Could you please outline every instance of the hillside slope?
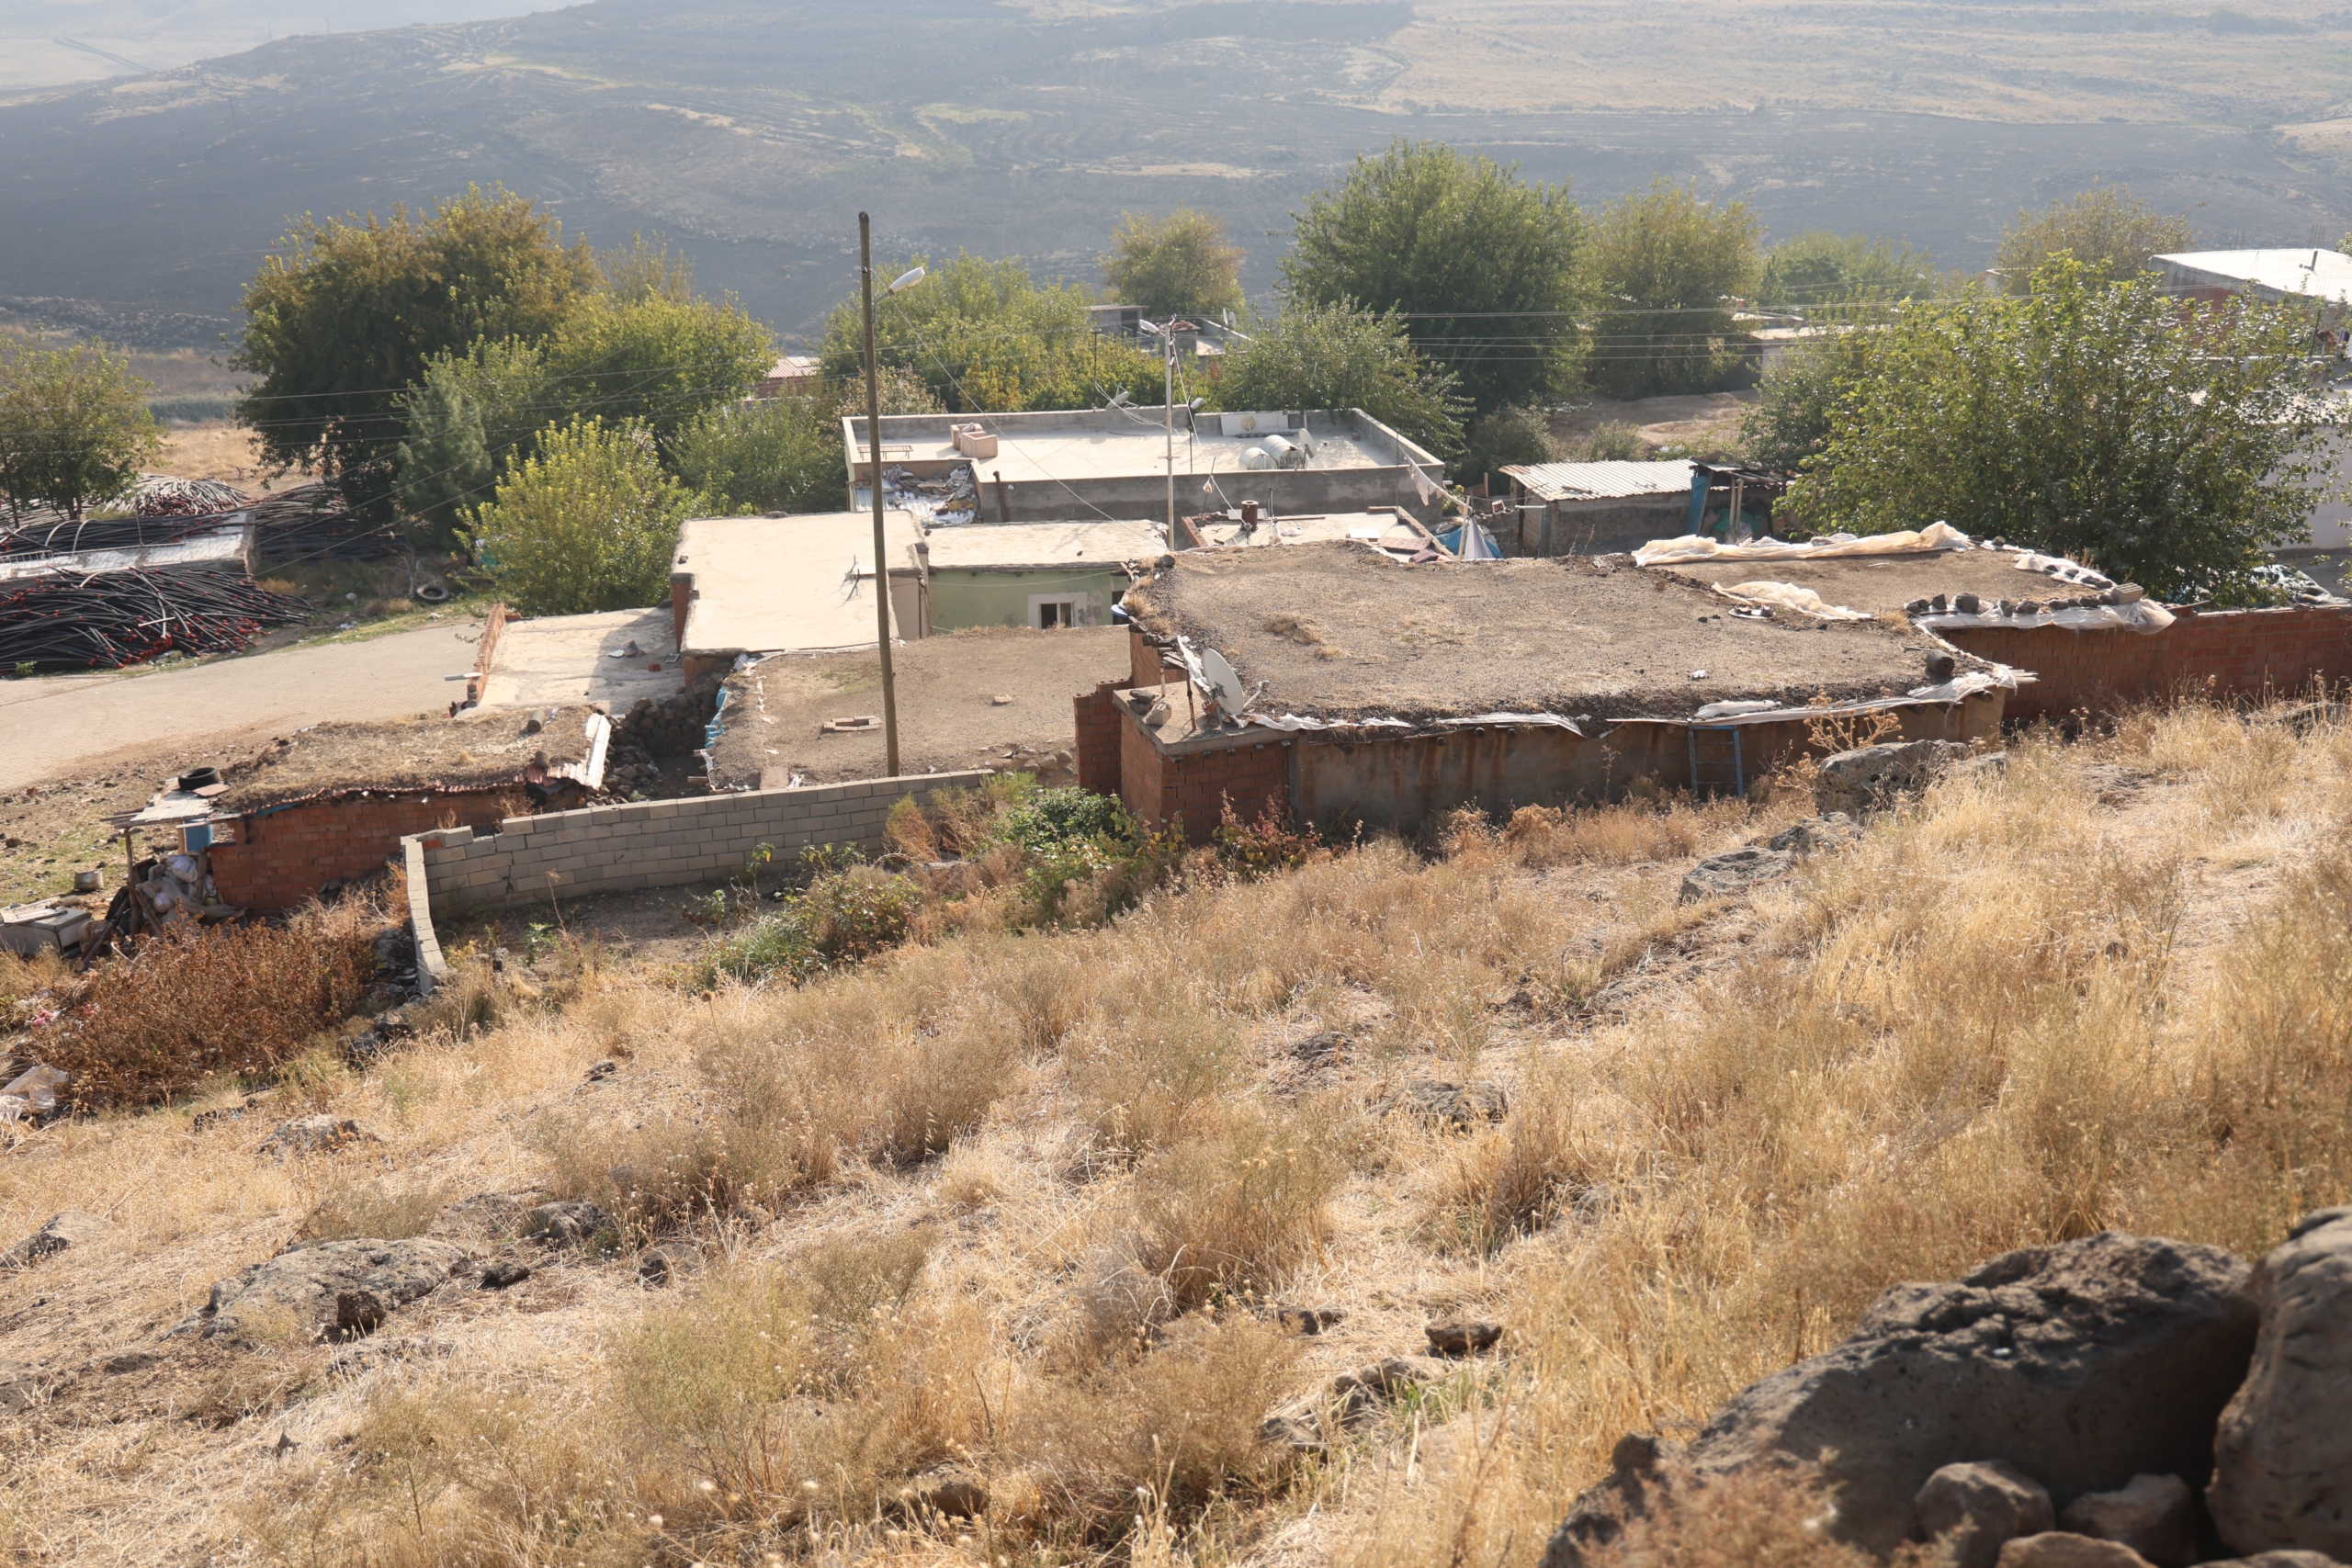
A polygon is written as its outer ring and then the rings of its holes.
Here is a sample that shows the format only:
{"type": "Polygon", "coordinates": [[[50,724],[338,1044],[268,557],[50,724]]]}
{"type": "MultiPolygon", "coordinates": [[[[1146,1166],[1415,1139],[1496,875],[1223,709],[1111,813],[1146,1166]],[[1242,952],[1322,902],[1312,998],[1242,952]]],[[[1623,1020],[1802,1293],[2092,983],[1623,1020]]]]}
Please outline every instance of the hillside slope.
{"type": "Polygon", "coordinates": [[[1736,1388],[1838,1339],[1888,1282],[1951,1277],[1996,1251],[2117,1227],[2264,1251],[2304,1211],[2352,1197],[2351,866],[2335,807],[2352,775],[2352,732],[2188,707],[2071,748],[2038,739],[1743,906],[1676,902],[1690,859],[1791,819],[1799,803],[1521,814],[1504,831],[1465,821],[1435,855],[1374,843],[1251,883],[1203,882],[1099,929],[1021,937],[934,921],[930,944],[804,987],[695,993],[618,953],[509,926],[504,976],[474,964],[420,1037],[356,1070],[310,1071],[243,1113],[224,1086],[184,1108],[63,1122],[17,1136],[0,1161],[0,1242],[74,1208],[108,1220],[1,1285],[1,1539],[17,1560],[542,1563],[1041,1561],[1095,1551],[1136,1562],[1532,1565],[1553,1524],[1626,1430],[1684,1431],[1736,1388]],[[254,1266],[311,1267],[288,1244],[341,1236],[438,1269],[413,1298],[266,1313],[234,1292],[254,1266]],[[1335,1397],[1339,1373],[1425,1349],[1423,1324],[1459,1314],[1503,1325],[1491,1353],[1409,1362],[1384,1398],[1335,1397]],[[363,1136],[310,1158],[265,1158],[265,1134],[297,1111],[356,1121],[363,1136]],[[606,1217],[573,1242],[519,1235],[534,1204],[593,1201],[606,1217]],[[355,1323],[346,1343],[317,1343],[311,1310],[355,1323]]]}

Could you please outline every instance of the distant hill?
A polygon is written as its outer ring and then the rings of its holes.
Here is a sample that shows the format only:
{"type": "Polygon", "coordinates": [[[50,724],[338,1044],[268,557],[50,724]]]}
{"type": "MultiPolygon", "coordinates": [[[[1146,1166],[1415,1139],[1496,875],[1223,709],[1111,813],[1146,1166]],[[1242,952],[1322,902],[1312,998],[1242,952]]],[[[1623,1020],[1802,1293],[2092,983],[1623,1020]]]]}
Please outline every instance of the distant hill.
{"type": "Polygon", "coordinates": [[[786,333],[807,331],[854,282],[854,212],[872,209],[888,249],[1021,253],[1050,271],[1090,278],[1118,211],[1193,203],[1227,214],[1252,254],[1246,282],[1267,291],[1289,210],[1359,152],[1407,134],[1478,144],[1597,198],[1665,176],[1755,198],[1776,234],[1818,225],[1905,236],[1949,265],[1981,265],[2013,212],[2100,178],[2127,180],[2217,240],[2330,243],[2352,225],[2337,126],[2352,107],[2331,98],[2352,55],[2352,17],[2052,6],[1820,4],[1778,7],[1615,0],[1572,7],[1524,0],[1038,7],[942,0],[855,6],[793,0],[601,0],[512,20],[288,38],[227,58],[0,107],[0,299],[63,298],[159,323],[231,317],[238,289],[293,213],[389,209],[495,181],[539,197],[601,245],[659,229],[695,256],[706,285],[731,288],[786,333]]]}

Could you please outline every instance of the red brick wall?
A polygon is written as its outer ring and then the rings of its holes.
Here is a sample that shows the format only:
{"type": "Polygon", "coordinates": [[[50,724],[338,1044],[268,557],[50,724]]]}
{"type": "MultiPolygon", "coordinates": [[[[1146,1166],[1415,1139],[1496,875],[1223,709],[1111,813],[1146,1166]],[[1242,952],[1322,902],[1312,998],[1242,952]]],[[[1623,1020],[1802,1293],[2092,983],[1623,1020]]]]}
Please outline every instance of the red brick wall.
{"type": "Polygon", "coordinates": [[[1158,685],[1170,677],[1163,673],[1159,650],[1148,643],[1140,627],[1130,623],[1130,656],[1131,669],[1129,684],[1135,686],[1158,685]]]}
{"type": "Polygon", "coordinates": [[[1143,823],[1157,825],[1181,815],[1186,838],[1193,843],[1206,842],[1221,821],[1227,801],[1238,817],[1254,820],[1271,801],[1288,802],[1289,741],[1238,739],[1230,745],[1175,754],[1163,753],[1131,715],[1120,714],[1120,795],[1130,811],[1143,823]]]}
{"type": "Polygon", "coordinates": [[[1093,692],[1075,695],[1076,768],[1078,786],[1093,793],[1116,795],[1121,794],[1122,726],[1133,727],[1114,694],[1130,684],[1124,679],[1102,683],[1093,692]]]}
{"type": "Polygon", "coordinates": [[[2126,630],[2072,632],[2054,627],[1958,629],[1945,634],[1955,645],[1981,657],[2035,672],[2036,678],[2009,697],[2006,716],[2030,718],[2085,709],[2098,712],[2183,695],[2230,700],[2290,696],[2352,680],[2352,606],[2179,614],[2173,626],[2153,636],[2126,630]]]}
{"type": "Polygon", "coordinates": [[[298,907],[327,883],[370,874],[399,856],[401,837],[450,825],[470,826],[478,832],[495,831],[503,818],[524,811],[522,798],[504,789],[356,796],[309,802],[270,814],[243,816],[235,822],[236,843],[213,849],[209,859],[216,886],[222,901],[265,913],[298,907]]]}

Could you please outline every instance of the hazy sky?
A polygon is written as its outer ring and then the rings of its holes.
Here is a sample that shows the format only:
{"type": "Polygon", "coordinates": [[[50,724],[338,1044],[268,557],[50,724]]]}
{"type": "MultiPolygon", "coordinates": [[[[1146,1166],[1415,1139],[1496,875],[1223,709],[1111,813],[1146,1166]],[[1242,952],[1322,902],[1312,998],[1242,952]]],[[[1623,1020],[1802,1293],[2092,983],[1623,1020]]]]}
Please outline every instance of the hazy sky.
{"type": "Polygon", "coordinates": [[[147,70],[165,69],[250,49],[281,36],[488,19],[560,7],[557,4],[530,0],[0,0],[0,94],[63,85],[147,70]]]}

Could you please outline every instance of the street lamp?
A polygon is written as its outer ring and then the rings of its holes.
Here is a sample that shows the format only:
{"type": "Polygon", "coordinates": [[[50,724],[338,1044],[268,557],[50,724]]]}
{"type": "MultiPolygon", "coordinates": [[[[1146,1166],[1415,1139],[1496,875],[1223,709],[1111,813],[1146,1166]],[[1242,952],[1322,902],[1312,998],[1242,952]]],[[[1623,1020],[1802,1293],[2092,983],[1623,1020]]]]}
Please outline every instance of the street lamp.
{"type": "MultiPolygon", "coordinates": [[[[886,536],[881,434],[879,427],[878,386],[874,323],[874,270],[872,265],[869,214],[859,212],[866,397],[869,436],[879,653],[886,736],[886,776],[899,776],[900,763],[891,642],[891,610],[886,536]]],[[[885,291],[886,298],[922,282],[927,273],[918,265],[895,279],[885,291]]]]}

